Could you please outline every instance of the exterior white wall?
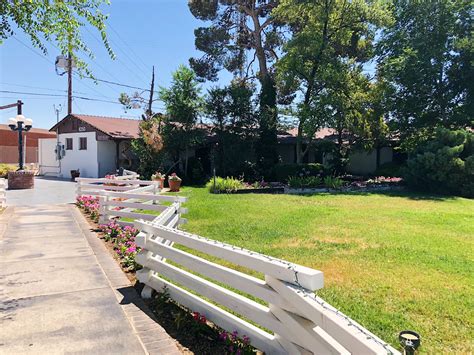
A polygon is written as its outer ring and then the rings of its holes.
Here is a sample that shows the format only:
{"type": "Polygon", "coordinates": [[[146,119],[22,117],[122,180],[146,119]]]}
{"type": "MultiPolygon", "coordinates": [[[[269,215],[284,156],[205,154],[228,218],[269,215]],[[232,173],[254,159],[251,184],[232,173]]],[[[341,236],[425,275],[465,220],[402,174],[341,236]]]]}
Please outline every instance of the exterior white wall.
{"type": "Polygon", "coordinates": [[[38,156],[39,170],[39,174],[44,175],[49,175],[58,176],[59,172],[59,163],[56,157],[55,151],[57,142],[56,138],[43,138],[38,140],[38,156]]]}
{"type": "Polygon", "coordinates": [[[371,150],[370,152],[362,151],[355,151],[349,155],[349,160],[347,168],[348,171],[354,174],[365,174],[374,172],[376,168],[376,150],[371,150]]]}
{"type": "MultiPolygon", "coordinates": [[[[377,153],[375,149],[374,149],[369,152],[361,151],[357,151],[350,154],[349,158],[348,171],[354,174],[367,174],[374,173],[377,168],[377,153]]],[[[380,165],[384,164],[392,161],[393,157],[393,151],[391,147],[384,147],[380,149],[380,165]]]]}
{"type": "Polygon", "coordinates": [[[79,133],[67,133],[59,134],[59,138],[60,144],[66,145],[66,138],[73,138],[73,150],[65,150],[65,155],[61,161],[61,171],[59,175],[61,177],[68,178],[72,177],[69,171],[79,169],[81,177],[98,178],[98,145],[96,139],[96,132],[81,132],[79,133]],[[79,150],[79,137],[87,137],[87,150],[79,150]]]}
{"type": "Polygon", "coordinates": [[[97,153],[98,167],[99,177],[103,177],[108,174],[112,173],[113,175],[116,171],[116,143],[113,141],[97,141],[97,153]]]}
{"type": "Polygon", "coordinates": [[[382,147],[380,151],[380,165],[394,161],[393,160],[393,149],[390,147],[382,147]]]}

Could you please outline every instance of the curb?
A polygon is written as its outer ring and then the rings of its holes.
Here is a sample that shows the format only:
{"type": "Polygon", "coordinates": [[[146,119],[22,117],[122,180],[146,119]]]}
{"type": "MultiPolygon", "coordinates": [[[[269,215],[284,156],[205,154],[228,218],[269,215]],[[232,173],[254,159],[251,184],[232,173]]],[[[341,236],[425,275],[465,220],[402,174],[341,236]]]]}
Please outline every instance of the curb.
{"type": "Polygon", "coordinates": [[[157,322],[155,317],[138,294],[116,261],[109,252],[105,245],[99,239],[96,234],[90,230],[90,225],[80,211],[75,206],[71,206],[71,212],[93,252],[103,272],[115,294],[118,302],[125,314],[132,328],[142,344],[144,349],[147,354],[182,354],[176,343],[157,322]]]}

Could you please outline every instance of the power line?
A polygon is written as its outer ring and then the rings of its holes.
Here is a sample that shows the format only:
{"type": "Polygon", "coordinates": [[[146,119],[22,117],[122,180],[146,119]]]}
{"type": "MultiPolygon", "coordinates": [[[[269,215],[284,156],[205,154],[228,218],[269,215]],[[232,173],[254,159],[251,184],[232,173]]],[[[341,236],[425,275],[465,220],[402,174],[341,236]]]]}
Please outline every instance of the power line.
{"type": "MultiPolygon", "coordinates": [[[[51,91],[62,92],[67,92],[67,90],[58,89],[54,89],[43,87],[33,86],[29,85],[25,85],[9,83],[0,83],[0,84],[4,85],[8,85],[21,87],[33,89],[38,89],[51,91]]],[[[82,92],[76,92],[82,94],[86,94],[88,93],[82,92]]]]}
{"type": "Polygon", "coordinates": [[[16,91],[0,90],[0,92],[4,93],[15,94],[36,95],[34,96],[48,96],[52,97],[53,96],[60,97],[67,96],[63,94],[59,94],[41,93],[23,92],[16,91]]]}
{"type": "MultiPolygon", "coordinates": [[[[21,92],[16,91],[12,91],[0,90],[0,92],[4,93],[15,94],[21,94],[38,96],[45,97],[67,97],[67,95],[65,94],[59,94],[41,93],[21,92]]],[[[116,101],[106,100],[90,97],[80,96],[74,95],[73,97],[78,99],[92,101],[111,103],[115,104],[122,105],[120,102],[116,101]]]]}
{"type": "Polygon", "coordinates": [[[106,83],[123,87],[145,91],[151,92],[150,91],[150,89],[146,89],[130,85],[106,80],[92,77],[84,77],[91,80],[92,80],[106,83]]]}
{"type": "MultiPolygon", "coordinates": [[[[107,23],[107,24],[110,28],[117,36],[122,42],[130,51],[141,63],[142,64],[144,69],[145,69],[145,73],[146,73],[148,69],[147,64],[145,64],[141,58],[141,56],[137,55],[135,51],[132,48],[120,35],[113,27],[110,23],[107,23]]],[[[133,62],[135,63],[134,60],[133,62]]],[[[138,68],[138,65],[137,66],[138,68]]]]}
{"type": "MultiPolygon", "coordinates": [[[[141,81],[144,79],[132,69],[123,61],[117,56],[117,61],[120,63],[138,79],[141,81]]],[[[86,31],[98,42],[102,44],[102,42],[86,27],[85,26],[86,31]]],[[[125,55],[128,58],[133,62],[130,57],[128,57],[128,55],[120,46],[116,45],[125,55]]],[[[110,38],[110,42],[113,43],[115,43],[111,40],[110,38]]]]}
{"type": "Polygon", "coordinates": [[[46,57],[46,56],[39,53],[32,48],[30,47],[22,41],[17,38],[18,37],[12,36],[12,38],[19,42],[21,44],[29,50],[49,63],[54,65],[54,63],[46,57]]]}

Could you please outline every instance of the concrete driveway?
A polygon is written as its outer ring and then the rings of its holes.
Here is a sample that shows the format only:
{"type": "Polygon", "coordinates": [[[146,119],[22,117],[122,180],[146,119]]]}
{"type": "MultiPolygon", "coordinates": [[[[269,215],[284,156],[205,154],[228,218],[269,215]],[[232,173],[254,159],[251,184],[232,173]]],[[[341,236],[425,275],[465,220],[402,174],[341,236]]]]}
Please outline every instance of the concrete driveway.
{"type": "Polygon", "coordinates": [[[36,178],[34,190],[12,190],[7,192],[7,209],[0,213],[0,354],[125,354],[159,354],[176,355],[181,353],[175,342],[156,321],[104,244],[91,229],[90,225],[76,207],[70,204],[75,200],[76,183],[63,180],[36,178]]]}
{"type": "Polygon", "coordinates": [[[34,189],[20,190],[7,190],[7,206],[21,206],[44,205],[51,205],[71,203],[75,201],[75,197],[76,183],[72,181],[45,177],[35,177],[35,185],[34,189]]]}

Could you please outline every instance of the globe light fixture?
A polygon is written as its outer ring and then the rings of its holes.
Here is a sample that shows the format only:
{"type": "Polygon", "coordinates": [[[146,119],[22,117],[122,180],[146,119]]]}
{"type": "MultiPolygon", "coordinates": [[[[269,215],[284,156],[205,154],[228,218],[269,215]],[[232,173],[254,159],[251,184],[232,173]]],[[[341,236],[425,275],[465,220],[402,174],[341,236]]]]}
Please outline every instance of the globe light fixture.
{"type": "Polygon", "coordinates": [[[20,114],[13,118],[8,119],[8,125],[12,131],[18,131],[18,139],[19,161],[19,170],[23,170],[23,132],[28,132],[32,127],[33,123],[32,119],[27,118],[20,114]]]}

